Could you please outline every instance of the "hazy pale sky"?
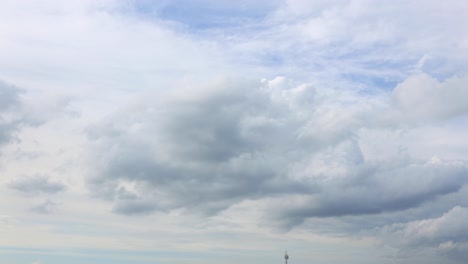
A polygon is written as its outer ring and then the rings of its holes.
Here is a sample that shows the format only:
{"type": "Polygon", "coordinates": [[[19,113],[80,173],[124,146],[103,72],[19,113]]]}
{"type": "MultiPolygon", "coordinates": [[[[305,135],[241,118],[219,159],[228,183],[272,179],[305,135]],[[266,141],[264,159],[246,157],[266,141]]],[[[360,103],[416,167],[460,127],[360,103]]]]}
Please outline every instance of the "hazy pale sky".
{"type": "Polygon", "coordinates": [[[284,250],[288,250],[291,264],[359,264],[465,264],[468,259],[468,9],[468,1],[409,1],[191,0],[67,0],[0,0],[0,264],[154,264],[283,263],[284,250]]]}

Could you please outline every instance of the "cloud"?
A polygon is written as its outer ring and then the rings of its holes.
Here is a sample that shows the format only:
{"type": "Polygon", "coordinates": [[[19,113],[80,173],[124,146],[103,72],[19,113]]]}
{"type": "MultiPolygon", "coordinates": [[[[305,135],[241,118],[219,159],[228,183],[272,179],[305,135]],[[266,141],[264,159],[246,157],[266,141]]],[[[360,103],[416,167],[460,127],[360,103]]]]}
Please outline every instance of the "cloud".
{"type": "Polygon", "coordinates": [[[162,105],[146,105],[118,117],[120,121],[110,120],[89,130],[90,137],[97,143],[97,154],[106,149],[113,149],[112,153],[102,156],[102,163],[96,165],[101,169],[90,182],[98,195],[112,197],[116,196],[122,182],[129,182],[134,184],[137,196],[144,200],[152,200],[153,206],[144,206],[138,201],[131,201],[121,205],[117,202],[115,211],[123,213],[140,211],[124,209],[133,204],[144,212],[148,210],[165,210],[179,208],[191,209],[210,214],[228,208],[234,202],[249,198],[263,197],[264,194],[303,191],[307,189],[298,182],[285,182],[283,174],[278,172],[285,161],[280,159],[278,155],[294,155],[295,147],[306,141],[306,137],[301,137],[295,128],[304,117],[290,111],[289,101],[294,101],[301,94],[314,93],[313,88],[301,86],[276,90],[265,83],[249,81],[227,80],[197,91],[198,96],[192,97],[185,96],[187,91],[182,90],[162,105]]]}
{"type": "Polygon", "coordinates": [[[466,49],[465,40],[460,40],[459,36],[465,36],[466,30],[459,27],[459,21],[463,21],[466,10],[466,4],[452,2],[448,5],[441,6],[437,1],[430,1],[423,9],[418,3],[406,2],[377,3],[370,1],[314,1],[310,3],[303,1],[285,1],[261,21],[246,22],[243,31],[225,29],[222,34],[213,33],[208,35],[225,46],[233,64],[250,65],[244,75],[253,72],[270,76],[281,75],[308,80],[312,77],[326,85],[348,84],[372,90],[376,87],[390,89],[417,71],[422,70],[437,78],[445,78],[466,72],[466,49]],[[424,65],[419,65],[422,58],[426,58],[424,65]],[[439,12],[442,7],[445,13],[439,12]]]}
{"type": "Polygon", "coordinates": [[[37,205],[31,207],[30,210],[31,211],[35,213],[42,214],[50,214],[55,213],[58,209],[58,204],[50,200],[47,200],[37,205]]]}
{"type": "Polygon", "coordinates": [[[4,224],[2,225],[7,225],[8,223],[12,221],[12,217],[7,215],[0,215],[0,223],[4,224]]]}
{"type": "Polygon", "coordinates": [[[430,163],[420,164],[415,163],[397,164],[392,164],[388,162],[372,164],[363,163],[358,166],[348,168],[341,177],[333,177],[333,172],[320,180],[320,193],[306,197],[298,201],[291,200],[291,202],[285,201],[279,215],[284,225],[289,226],[301,223],[308,218],[334,217],[360,215],[370,215],[396,211],[404,211],[408,209],[419,207],[425,203],[434,201],[440,196],[458,192],[467,182],[466,175],[468,171],[466,164],[452,163],[442,163],[434,164],[430,163]]]}
{"type": "Polygon", "coordinates": [[[15,110],[19,110],[18,109],[21,105],[19,96],[21,92],[19,88],[1,81],[0,82],[0,145],[5,143],[11,140],[14,133],[17,129],[21,122],[21,117],[18,117],[15,110]]]}
{"type": "MultiPolygon", "coordinates": [[[[245,200],[273,201],[264,209],[265,214],[283,228],[292,228],[309,219],[382,214],[418,208],[441,197],[458,192],[466,183],[467,165],[462,162],[444,161],[437,159],[423,161],[403,155],[379,160],[362,151],[360,144],[368,139],[363,130],[388,130],[388,126],[380,118],[401,109],[389,99],[395,95],[388,93],[362,96],[357,93],[315,89],[309,85],[296,83],[281,77],[272,80],[259,82],[229,79],[202,88],[175,89],[168,98],[126,109],[88,130],[97,162],[91,165],[98,168],[88,182],[94,194],[115,201],[113,211],[122,214],[146,214],[154,211],[165,212],[179,208],[192,213],[213,215],[245,200]]],[[[398,90],[405,96],[410,96],[412,91],[398,90]]],[[[407,117],[401,114],[399,123],[404,124],[407,117]]],[[[431,97],[433,94],[423,93],[421,97],[431,97]]],[[[444,101],[437,101],[435,107],[442,105],[444,101]]],[[[372,140],[369,144],[383,144],[372,140]]]]}
{"type": "Polygon", "coordinates": [[[36,175],[34,176],[29,176],[21,177],[14,180],[8,184],[9,187],[16,190],[27,194],[46,193],[50,194],[59,192],[64,191],[66,187],[63,183],[52,181],[49,177],[41,175],[36,175]]]}
{"type": "MultiPolygon", "coordinates": [[[[156,205],[155,201],[127,200],[122,199],[122,201],[116,204],[113,209],[112,211],[119,214],[128,215],[133,215],[144,214],[153,212],[158,209],[156,205]]],[[[119,198],[121,198],[120,195],[119,198]]]]}
{"type": "Polygon", "coordinates": [[[19,100],[19,94],[21,91],[20,89],[12,85],[6,83],[2,81],[0,81],[0,111],[4,111],[17,105],[19,100]]]}
{"type": "MultiPolygon", "coordinates": [[[[351,240],[344,251],[329,247],[324,252],[350,252],[358,241],[369,238],[385,246],[376,253],[407,247],[422,252],[429,251],[463,261],[467,247],[465,238],[454,234],[466,227],[454,219],[466,218],[468,146],[464,132],[468,129],[467,97],[468,41],[465,24],[468,5],[462,1],[393,2],[351,1],[239,1],[235,3],[201,0],[184,4],[180,1],[70,1],[59,5],[54,1],[42,0],[37,2],[19,1],[2,3],[1,24],[14,26],[0,28],[0,70],[3,78],[26,88],[20,89],[11,84],[0,83],[0,140],[5,189],[12,217],[24,219],[24,215],[15,211],[33,195],[43,197],[29,208],[29,213],[54,214],[54,227],[47,229],[47,220],[33,221],[41,215],[29,214],[33,219],[14,223],[16,230],[27,233],[30,224],[37,241],[62,246],[63,232],[54,232],[56,223],[79,235],[78,239],[65,240],[102,247],[154,247],[156,241],[148,237],[148,226],[155,224],[180,251],[184,246],[171,237],[173,229],[184,233],[191,250],[210,247],[209,243],[192,243],[216,236],[216,247],[248,247],[242,237],[232,242],[221,239],[226,233],[245,234],[268,239],[256,244],[272,248],[279,243],[301,240],[299,248],[310,248],[317,238],[337,239],[351,240]],[[59,211],[61,205],[45,197],[65,191],[66,212],[59,211]],[[67,185],[48,175],[22,176],[16,175],[34,175],[34,170],[60,173],[67,185]],[[68,213],[76,217],[77,223],[90,218],[87,228],[70,227],[68,213]],[[274,226],[289,231],[277,242],[274,226]],[[228,71],[236,76],[205,84],[228,71]],[[120,230],[119,217],[108,213],[130,215],[120,230]],[[200,220],[204,230],[195,232],[194,218],[200,220]],[[104,236],[125,233],[124,241],[104,236]],[[11,190],[31,195],[8,196],[11,190]],[[85,196],[83,180],[93,197],[85,196]],[[138,230],[145,235],[128,236],[138,230]]],[[[16,233],[12,232],[11,238],[22,239],[16,233]]]]}
{"type": "Polygon", "coordinates": [[[438,218],[427,219],[408,223],[404,226],[404,233],[408,243],[424,244],[427,243],[434,245],[441,245],[448,242],[455,243],[461,242],[464,243],[468,242],[468,235],[462,231],[468,229],[468,224],[464,220],[468,215],[468,208],[464,207],[456,206],[438,218]]]}
{"type": "Polygon", "coordinates": [[[410,77],[396,86],[392,93],[392,98],[395,105],[395,112],[397,123],[408,122],[412,123],[417,122],[429,122],[433,120],[437,120],[446,119],[462,115],[468,113],[468,104],[462,99],[468,97],[468,90],[466,86],[467,77],[453,77],[441,82],[426,74],[418,74],[410,77]]]}
{"type": "Polygon", "coordinates": [[[416,250],[424,250],[444,256],[459,261],[465,260],[467,256],[466,251],[468,247],[468,237],[464,231],[468,227],[465,220],[468,212],[468,210],[465,206],[455,206],[437,217],[420,219],[403,223],[394,223],[380,228],[380,235],[385,238],[386,243],[394,243],[401,248],[400,254],[403,256],[407,255],[416,250]]]}
{"type": "Polygon", "coordinates": [[[0,145],[11,142],[23,127],[32,126],[37,126],[43,124],[48,121],[53,117],[65,113],[71,114],[66,108],[70,99],[61,98],[57,98],[45,104],[45,102],[38,102],[36,98],[32,98],[26,91],[26,90],[0,80],[0,145]]]}

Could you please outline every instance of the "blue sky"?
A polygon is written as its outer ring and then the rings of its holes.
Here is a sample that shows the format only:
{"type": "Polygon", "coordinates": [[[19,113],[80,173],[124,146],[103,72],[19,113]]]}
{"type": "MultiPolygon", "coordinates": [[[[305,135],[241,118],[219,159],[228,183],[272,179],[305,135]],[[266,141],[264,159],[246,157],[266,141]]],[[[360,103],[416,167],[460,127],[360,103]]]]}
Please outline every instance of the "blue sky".
{"type": "Polygon", "coordinates": [[[467,226],[468,208],[468,102],[468,40],[467,23],[468,5],[462,1],[381,1],[359,0],[315,1],[289,0],[267,1],[173,1],[75,0],[60,2],[50,0],[14,1],[0,1],[0,244],[0,262],[9,264],[110,263],[280,263],[287,249],[292,263],[412,263],[466,263],[468,248],[467,226]]]}

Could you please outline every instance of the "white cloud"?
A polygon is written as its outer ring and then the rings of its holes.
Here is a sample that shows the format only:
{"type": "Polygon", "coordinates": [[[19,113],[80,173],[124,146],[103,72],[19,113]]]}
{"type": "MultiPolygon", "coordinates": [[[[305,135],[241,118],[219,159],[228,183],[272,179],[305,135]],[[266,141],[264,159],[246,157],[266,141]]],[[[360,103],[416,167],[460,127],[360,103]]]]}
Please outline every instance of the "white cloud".
{"type": "Polygon", "coordinates": [[[407,122],[425,122],[435,120],[446,119],[468,114],[468,105],[464,99],[468,97],[468,89],[466,85],[467,77],[453,77],[447,80],[440,82],[426,74],[419,74],[408,78],[403,82],[396,86],[392,93],[392,96],[395,104],[397,119],[396,123],[407,122]]]}

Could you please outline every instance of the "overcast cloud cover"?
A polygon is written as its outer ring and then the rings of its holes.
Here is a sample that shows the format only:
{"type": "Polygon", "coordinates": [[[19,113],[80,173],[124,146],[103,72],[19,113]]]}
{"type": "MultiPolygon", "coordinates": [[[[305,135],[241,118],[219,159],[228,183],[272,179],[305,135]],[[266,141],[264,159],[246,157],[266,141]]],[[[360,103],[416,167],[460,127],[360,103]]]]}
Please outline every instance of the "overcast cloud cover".
{"type": "Polygon", "coordinates": [[[288,250],[291,263],[434,263],[462,264],[468,260],[468,70],[468,4],[463,1],[251,1],[176,0],[172,1],[84,0],[58,1],[0,1],[0,262],[9,264],[108,263],[281,263],[284,250],[288,250]]]}

